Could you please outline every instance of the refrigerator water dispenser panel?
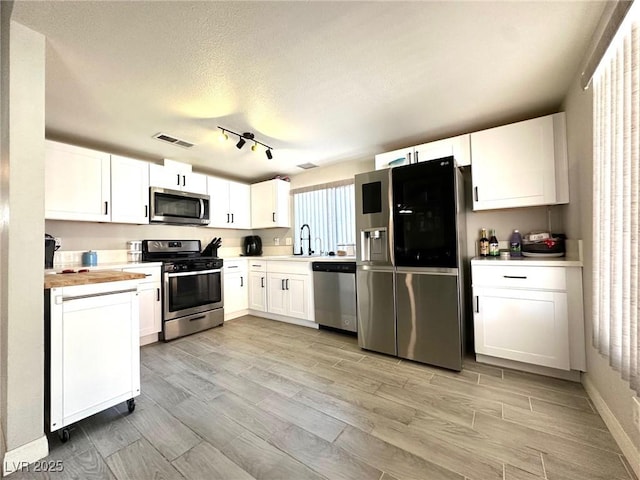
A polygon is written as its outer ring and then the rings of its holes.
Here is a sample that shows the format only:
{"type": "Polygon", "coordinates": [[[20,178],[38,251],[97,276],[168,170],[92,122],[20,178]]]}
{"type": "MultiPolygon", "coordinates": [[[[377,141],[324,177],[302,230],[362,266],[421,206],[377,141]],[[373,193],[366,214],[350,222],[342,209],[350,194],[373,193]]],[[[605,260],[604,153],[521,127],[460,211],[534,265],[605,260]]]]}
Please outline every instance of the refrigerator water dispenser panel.
{"type": "Polygon", "coordinates": [[[385,264],[389,262],[388,249],[388,235],[386,227],[381,229],[365,230],[361,232],[361,244],[362,246],[360,259],[362,262],[381,263],[385,264]]]}

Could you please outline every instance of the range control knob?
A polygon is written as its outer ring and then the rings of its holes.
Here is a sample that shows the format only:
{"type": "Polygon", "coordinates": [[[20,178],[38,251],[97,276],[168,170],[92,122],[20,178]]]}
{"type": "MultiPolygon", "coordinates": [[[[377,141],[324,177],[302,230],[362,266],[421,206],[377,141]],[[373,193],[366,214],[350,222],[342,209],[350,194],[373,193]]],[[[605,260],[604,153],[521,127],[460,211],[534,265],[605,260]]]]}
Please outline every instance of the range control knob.
{"type": "Polygon", "coordinates": [[[184,264],[179,267],[183,270],[187,270],[188,268],[189,267],[185,264],[184,264]]]}

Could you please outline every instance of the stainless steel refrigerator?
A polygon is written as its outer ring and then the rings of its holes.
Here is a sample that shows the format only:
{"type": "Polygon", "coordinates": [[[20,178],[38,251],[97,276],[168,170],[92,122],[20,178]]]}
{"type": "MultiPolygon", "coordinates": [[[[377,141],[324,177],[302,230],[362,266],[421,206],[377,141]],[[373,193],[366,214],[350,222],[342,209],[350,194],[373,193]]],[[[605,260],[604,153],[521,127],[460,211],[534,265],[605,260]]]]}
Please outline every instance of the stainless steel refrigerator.
{"type": "Polygon", "coordinates": [[[364,334],[359,344],[364,348],[454,370],[462,370],[464,310],[462,255],[464,251],[465,226],[463,198],[463,181],[452,157],[440,159],[356,176],[356,224],[359,234],[357,284],[359,326],[364,334]],[[375,235],[384,228],[387,263],[372,261],[372,249],[376,248],[375,235]],[[382,214],[375,227],[369,220],[376,218],[367,213],[366,203],[373,200],[374,209],[382,214]],[[378,183],[383,191],[379,206],[376,197],[369,195],[375,188],[369,185],[378,183]]]}

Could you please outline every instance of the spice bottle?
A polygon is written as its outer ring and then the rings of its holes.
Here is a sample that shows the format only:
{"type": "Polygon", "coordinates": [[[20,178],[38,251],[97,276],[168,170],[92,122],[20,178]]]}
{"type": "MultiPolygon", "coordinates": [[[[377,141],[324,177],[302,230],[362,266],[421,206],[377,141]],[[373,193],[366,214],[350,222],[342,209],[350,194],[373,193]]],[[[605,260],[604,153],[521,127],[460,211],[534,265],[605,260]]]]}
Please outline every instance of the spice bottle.
{"type": "Polygon", "coordinates": [[[485,257],[489,256],[489,240],[487,237],[487,229],[482,227],[481,232],[481,237],[479,241],[479,252],[480,256],[485,257]]]}
{"type": "Polygon", "coordinates": [[[491,229],[490,231],[489,246],[489,256],[496,257],[500,256],[499,255],[499,244],[498,240],[496,236],[495,229],[491,229]]]}

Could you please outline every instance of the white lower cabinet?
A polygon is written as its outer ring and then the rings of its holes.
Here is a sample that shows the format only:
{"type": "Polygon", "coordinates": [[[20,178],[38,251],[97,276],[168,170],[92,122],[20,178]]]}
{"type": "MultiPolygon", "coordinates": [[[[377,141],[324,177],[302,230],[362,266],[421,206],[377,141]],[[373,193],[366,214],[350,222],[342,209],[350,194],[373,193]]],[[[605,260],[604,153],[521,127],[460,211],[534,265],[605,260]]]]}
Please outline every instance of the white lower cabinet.
{"type": "Polygon", "coordinates": [[[224,262],[223,270],[224,272],[224,304],[225,320],[235,318],[246,314],[248,307],[249,285],[247,274],[247,260],[229,260],[224,262]]]}
{"type": "Polygon", "coordinates": [[[585,370],[584,349],[583,315],[580,307],[582,296],[580,268],[533,266],[490,264],[485,260],[472,260],[474,337],[476,354],[562,370],[585,370]]]}
{"type": "Polygon", "coordinates": [[[569,346],[567,316],[567,293],[474,287],[473,291],[475,298],[475,332],[476,352],[502,358],[567,370],[569,369],[569,346]]]}
{"type": "Polygon", "coordinates": [[[51,432],[63,429],[63,440],[68,439],[69,431],[65,428],[73,423],[124,401],[128,401],[130,410],[134,407],[133,398],[140,394],[139,345],[139,298],[137,281],[120,281],[50,289],[48,296],[49,330],[47,335],[50,358],[50,380],[48,421],[51,432]]]}
{"type": "Polygon", "coordinates": [[[253,262],[249,261],[249,309],[259,312],[267,312],[267,278],[266,265],[262,262],[257,262],[261,265],[255,265],[259,267],[263,266],[266,268],[255,268],[252,264],[253,262]]]}
{"type": "Polygon", "coordinates": [[[312,273],[310,262],[304,262],[280,260],[256,260],[249,259],[249,312],[268,318],[318,328],[313,323],[314,319],[312,273]]]}
{"type": "Polygon", "coordinates": [[[309,295],[309,287],[310,277],[305,275],[267,272],[268,311],[271,313],[299,318],[305,320],[310,320],[309,295]]]}
{"type": "Polygon", "coordinates": [[[129,267],[123,269],[123,271],[137,273],[141,273],[145,275],[145,279],[140,281],[138,290],[139,294],[139,328],[140,344],[144,345],[158,340],[157,334],[162,330],[162,311],[161,288],[161,267],[129,267]]]}

